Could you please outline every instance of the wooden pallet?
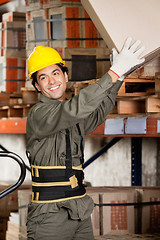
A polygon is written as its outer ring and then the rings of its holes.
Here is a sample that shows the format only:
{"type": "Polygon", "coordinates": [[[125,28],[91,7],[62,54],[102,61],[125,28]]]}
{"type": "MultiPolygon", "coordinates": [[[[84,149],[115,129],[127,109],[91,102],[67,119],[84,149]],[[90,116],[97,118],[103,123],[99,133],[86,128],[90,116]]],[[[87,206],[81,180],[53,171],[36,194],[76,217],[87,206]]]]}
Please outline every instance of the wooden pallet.
{"type": "Polygon", "coordinates": [[[27,117],[29,111],[32,106],[31,104],[28,104],[24,105],[20,105],[4,106],[0,107],[0,118],[20,118],[27,117]]]}
{"type": "MultiPolygon", "coordinates": [[[[110,114],[117,114],[121,116],[123,115],[146,114],[160,114],[160,73],[156,73],[155,77],[145,77],[137,78],[135,77],[125,78],[124,82],[122,86],[119,91],[118,95],[116,99],[116,103],[114,108],[110,114]]],[[[27,117],[30,107],[39,101],[39,94],[32,88],[22,88],[22,92],[15,92],[11,93],[3,92],[0,93],[0,118],[17,117],[27,117]]],[[[78,94],[84,88],[98,81],[98,79],[94,79],[86,81],[78,82],[69,82],[67,86],[66,96],[68,100],[69,99],[78,94]]]]}
{"type": "MultiPolygon", "coordinates": [[[[158,93],[156,89],[155,90],[155,86],[158,86],[154,83],[156,83],[156,81],[155,77],[139,77],[139,78],[132,76],[133,77],[128,77],[124,79],[123,83],[118,93],[118,96],[125,97],[145,96],[151,94],[158,93]]],[[[159,92],[160,94],[160,91],[159,92]]]]}
{"type": "Polygon", "coordinates": [[[99,79],[95,79],[91,80],[78,82],[75,82],[73,85],[74,91],[74,95],[78,95],[81,89],[82,89],[92,84],[96,83],[99,79]]]}
{"type": "Polygon", "coordinates": [[[38,102],[39,100],[39,94],[32,88],[21,88],[21,92],[0,92],[0,104],[1,108],[3,106],[22,105],[20,104],[34,104],[38,102]]]}
{"type": "MultiPolygon", "coordinates": [[[[126,114],[143,113],[160,113],[160,95],[148,95],[150,96],[132,97],[118,98],[117,101],[117,113],[120,114],[126,114]]],[[[114,112],[115,114],[115,109],[114,112]]]]}

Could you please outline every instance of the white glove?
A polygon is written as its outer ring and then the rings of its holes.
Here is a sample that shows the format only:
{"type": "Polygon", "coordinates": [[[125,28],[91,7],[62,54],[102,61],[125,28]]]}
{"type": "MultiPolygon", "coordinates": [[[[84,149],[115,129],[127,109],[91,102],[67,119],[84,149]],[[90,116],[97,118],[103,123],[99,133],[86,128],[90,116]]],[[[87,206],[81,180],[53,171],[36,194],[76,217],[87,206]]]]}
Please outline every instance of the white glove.
{"type": "MultiPolygon", "coordinates": [[[[110,62],[112,66],[113,64],[113,55],[114,54],[110,55],[110,62]]],[[[125,77],[124,75],[118,78],[119,81],[123,81],[125,77]]],[[[117,54],[118,54],[118,53],[117,52],[117,54]]]]}
{"type": "Polygon", "coordinates": [[[131,43],[132,39],[130,36],[126,41],[119,55],[115,48],[112,49],[113,61],[113,63],[110,69],[113,72],[120,78],[127,72],[132,68],[137,65],[143,63],[145,60],[145,58],[140,58],[140,56],[144,50],[146,48],[143,46],[137,50],[136,51],[137,47],[141,44],[140,40],[137,40],[132,46],[131,43]]]}

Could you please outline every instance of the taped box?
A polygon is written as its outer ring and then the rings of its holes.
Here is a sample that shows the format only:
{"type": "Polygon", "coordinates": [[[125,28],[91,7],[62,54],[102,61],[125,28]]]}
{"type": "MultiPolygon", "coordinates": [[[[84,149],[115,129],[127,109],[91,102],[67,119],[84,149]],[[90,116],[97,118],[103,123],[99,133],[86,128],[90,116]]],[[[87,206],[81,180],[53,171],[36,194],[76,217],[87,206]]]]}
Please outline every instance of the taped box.
{"type": "Polygon", "coordinates": [[[25,57],[26,51],[25,53],[26,37],[26,25],[25,21],[23,22],[5,22],[1,23],[0,36],[1,38],[0,43],[1,43],[0,47],[1,51],[0,52],[0,56],[13,57],[25,57]]]}
{"type": "Polygon", "coordinates": [[[24,58],[12,58],[0,57],[0,73],[1,71],[0,78],[0,91],[12,92],[16,92],[21,91],[21,88],[25,86],[26,73],[25,69],[26,63],[26,59],[24,58]]]}
{"type": "Polygon", "coordinates": [[[64,48],[62,51],[62,56],[65,61],[67,66],[69,70],[69,80],[74,81],[82,81],[100,78],[101,77],[106,73],[109,68],[110,64],[109,59],[109,51],[107,48],[103,48],[99,47],[100,48],[64,48]]]}
{"type": "Polygon", "coordinates": [[[50,47],[56,48],[59,47],[63,47],[61,48],[68,47],[83,47],[82,22],[82,7],[78,6],[64,6],[62,7],[49,9],[49,18],[52,20],[50,24],[50,38],[51,42],[50,43],[50,47]]]}
{"type": "Polygon", "coordinates": [[[43,8],[48,8],[57,7],[65,5],[81,5],[81,1],[79,0],[43,0],[43,8]]]}
{"type": "Polygon", "coordinates": [[[19,211],[18,209],[19,215],[19,230],[21,235],[26,237],[27,239],[26,235],[27,237],[27,227],[26,227],[28,211],[28,204],[30,203],[32,195],[32,193],[31,189],[29,190],[18,190],[18,203],[19,211]]]}
{"type": "Polygon", "coordinates": [[[114,47],[119,51],[121,50],[126,39],[130,36],[133,38],[133,42],[138,39],[142,42],[145,47],[145,51],[141,55],[146,57],[144,65],[160,55],[160,46],[159,37],[157,34],[158,24],[160,20],[159,10],[160,6],[160,0],[141,0],[137,1],[119,0],[101,0],[97,1],[93,0],[81,0],[82,4],[94,23],[103,38],[110,50],[114,47]],[[118,17],[120,13],[121,17],[118,17]]]}
{"type": "Polygon", "coordinates": [[[40,42],[47,41],[48,43],[49,34],[48,25],[49,23],[47,22],[48,16],[48,9],[39,9],[41,10],[37,10],[29,12],[28,12],[26,16],[27,18],[26,32],[27,37],[26,38],[28,43],[33,42],[40,42]]]}
{"type": "MultiPolygon", "coordinates": [[[[93,229],[94,236],[99,236],[101,232],[100,225],[100,210],[99,206],[94,205],[96,206],[94,208],[91,216],[93,229]]],[[[95,204],[99,204],[99,193],[93,190],[95,189],[91,187],[87,187],[86,190],[87,195],[89,195],[92,199],[94,203],[95,204]]]]}
{"type": "Polygon", "coordinates": [[[148,187],[141,189],[137,190],[140,192],[141,196],[141,201],[150,203],[152,204],[145,205],[143,206],[142,204],[142,210],[141,208],[142,214],[142,221],[141,219],[142,225],[142,230],[141,228],[142,233],[160,233],[160,204],[156,204],[156,202],[160,202],[160,187],[154,187],[150,188],[148,187]],[[155,204],[153,203],[154,201],[155,203],[155,204]]]}
{"type": "Polygon", "coordinates": [[[20,21],[21,22],[22,21],[23,23],[26,19],[25,13],[21,12],[8,12],[3,14],[2,15],[2,22],[7,22],[20,21]]]}
{"type": "Polygon", "coordinates": [[[54,48],[57,47],[93,47],[93,48],[102,46],[106,46],[106,45],[100,35],[92,21],[83,7],[79,6],[64,6],[62,7],[56,8],[52,8],[49,10],[50,26],[50,36],[51,44],[50,46],[54,48]]]}
{"type": "Polygon", "coordinates": [[[134,189],[130,189],[118,188],[108,189],[108,191],[106,187],[106,189],[101,189],[101,203],[104,204],[121,204],[123,205],[111,206],[103,206],[103,211],[102,209],[103,218],[102,216],[103,221],[102,226],[102,231],[103,235],[108,234],[116,234],[114,235],[131,233],[131,234],[135,233],[135,215],[134,206],[127,206],[127,203],[131,203],[135,202],[135,191],[134,189]]]}
{"type": "Polygon", "coordinates": [[[26,13],[26,20],[27,18],[26,27],[26,57],[28,58],[32,51],[33,51],[34,47],[41,45],[46,46],[48,46],[49,42],[49,22],[47,22],[48,16],[48,9],[41,9],[37,10],[29,12],[26,13]]]}
{"type": "Polygon", "coordinates": [[[29,11],[30,11],[42,8],[49,8],[62,6],[66,4],[72,5],[73,4],[77,4],[81,5],[81,4],[80,0],[25,0],[26,6],[26,10],[29,11]]]}
{"type": "Polygon", "coordinates": [[[43,3],[42,5],[43,0],[25,0],[26,10],[26,11],[30,11],[39,9],[43,7],[43,3]]]}
{"type": "Polygon", "coordinates": [[[27,21],[26,26],[26,33],[27,43],[26,47],[27,57],[28,57],[34,47],[40,45],[49,46],[54,48],[77,47],[95,48],[100,46],[107,47],[103,40],[100,36],[97,30],[88,15],[81,6],[69,5],[66,6],[48,9],[40,9],[35,11],[27,12],[26,17],[27,21]]]}
{"type": "Polygon", "coordinates": [[[90,18],[88,14],[85,10],[86,9],[82,8],[82,20],[83,18],[82,25],[82,34],[84,39],[83,42],[83,47],[106,47],[106,44],[98,31],[93,22],[90,18]]]}

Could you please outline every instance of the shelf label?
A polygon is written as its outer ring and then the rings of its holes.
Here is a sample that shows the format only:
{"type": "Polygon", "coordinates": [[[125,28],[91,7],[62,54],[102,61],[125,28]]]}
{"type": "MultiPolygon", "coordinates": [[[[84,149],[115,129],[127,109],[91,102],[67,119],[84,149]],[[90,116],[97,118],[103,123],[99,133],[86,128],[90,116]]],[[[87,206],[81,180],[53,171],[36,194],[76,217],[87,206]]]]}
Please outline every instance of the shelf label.
{"type": "Polygon", "coordinates": [[[124,120],[123,118],[119,118],[117,119],[106,119],[105,124],[104,134],[107,135],[119,135],[124,134],[124,120]]]}
{"type": "Polygon", "coordinates": [[[138,118],[134,117],[128,117],[125,128],[125,133],[128,134],[146,134],[146,121],[147,117],[138,118]]]}
{"type": "Polygon", "coordinates": [[[160,133],[160,120],[157,120],[157,133],[160,133]]]}

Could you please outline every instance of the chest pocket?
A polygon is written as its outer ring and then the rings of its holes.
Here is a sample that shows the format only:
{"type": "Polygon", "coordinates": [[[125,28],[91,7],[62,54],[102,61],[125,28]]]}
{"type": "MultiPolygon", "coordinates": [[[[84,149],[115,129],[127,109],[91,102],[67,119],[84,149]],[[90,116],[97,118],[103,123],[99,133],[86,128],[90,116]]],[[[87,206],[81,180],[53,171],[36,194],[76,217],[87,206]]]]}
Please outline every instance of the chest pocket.
{"type": "Polygon", "coordinates": [[[80,151],[80,138],[78,135],[77,137],[73,137],[73,139],[71,145],[72,152],[72,156],[80,156],[81,152],[80,151]]]}
{"type": "Polygon", "coordinates": [[[83,142],[83,138],[80,127],[79,128],[79,124],[77,124],[76,127],[77,127],[78,135],[75,136],[77,136],[73,141],[74,144],[73,149],[73,153],[72,151],[73,156],[76,155],[78,155],[80,157],[81,161],[82,164],[84,161],[84,151],[83,142]]]}
{"type": "MultiPolygon", "coordinates": [[[[83,139],[79,125],[77,123],[76,128],[74,127],[70,133],[71,133],[69,137],[70,139],[70,146],[71,156],[74,158],[80,159],[82,163],[84,157],[83,150],[83,139]]],[[[60,165],[65,165],[66,154],[66,150],[68,147],[67,148],[66,134],[65,130],[60,132],[58,147],[58,152],[57,152],[60,163],[60,165]]]]}

